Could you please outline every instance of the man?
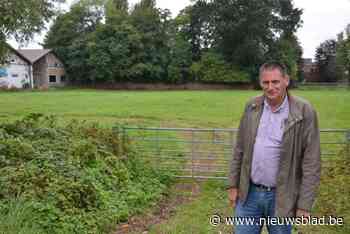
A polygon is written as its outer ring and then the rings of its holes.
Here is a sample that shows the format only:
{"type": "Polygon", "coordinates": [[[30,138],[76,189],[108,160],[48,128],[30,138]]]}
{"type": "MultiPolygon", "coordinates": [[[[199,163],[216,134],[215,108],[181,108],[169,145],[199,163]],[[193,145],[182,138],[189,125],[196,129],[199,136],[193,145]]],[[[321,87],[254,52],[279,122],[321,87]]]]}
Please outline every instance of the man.
{"type": "MultiPolygon", "coordinates": [[[[237,224],[235,230],[237,234],[248,234],[261,233],[262,224],[258,218],[281,217],[309,216],[316,194],[320,178],[320,139],[316,112],[308,102],[289,94],[287,90],[289,83],[289,77],[283,64],[273,62],[263,64],[260,69],[259,78],[264,95],[254,98],[248,102],[240,122],[235,149],[230,167],[228,195],[232,206],[236,206],[235,211],[235,217],[254,217],[255,225],[246,224],[242,225],[237,224]]],[[[292,226],[283,224],[279,220],[279,225],[270,225],[266,222],[269,233],[291,233],[292,226]]]]}

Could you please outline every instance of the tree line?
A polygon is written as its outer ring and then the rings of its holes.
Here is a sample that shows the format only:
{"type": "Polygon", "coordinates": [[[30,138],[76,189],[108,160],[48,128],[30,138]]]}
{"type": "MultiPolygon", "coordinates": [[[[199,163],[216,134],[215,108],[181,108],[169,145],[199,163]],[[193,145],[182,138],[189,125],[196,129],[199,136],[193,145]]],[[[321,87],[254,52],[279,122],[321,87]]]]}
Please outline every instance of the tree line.
{"type": "Polygon", "coordinates": [[[296,30],[300,27],[302,10],[294,7],[292,1],[280,0],[215,0],[209,1],[199,0],[184,8],[176,17],[172,17],[170,10],[157,8],[155,0],[142,0],[138,3],[130,7],[127,0],[113,0],[97,1],[81,0],[72,6],[69,12],[60,15],[56,18],[45,39],[44,43],[45,47],[53,49],[65,64],[70,80],[80,83],[117,82],[155,82],[182,83],[195,81],[202,82],[250,82],[256,79],[257,67],[266,60],[278,60],[286,63],[294,80],[298,77],[298,65],[301,60],[302,50],[295,35],[296,30]]]}
{"type": "Polygon", "coordinates": [[[350,82],[350,23],[343,32],[341,32],[337,35],[337,39],[330,39],[323,42],[317,47],[315,57],[321,81],[326,82],[334,82],[348,79],[347,80],[350,82]]]}
{"type": "MultiPolygon", "coordinates": [[[[257,78],[258,67],[264,62],[271,60],[277,60],[286,64],[292,79],[298,79],[300,72],[302,49],[295,34],[302,23],[301,18],[302,10],[294,7],[292,0],[196,0],[173,17],[170,10],[158,8],[155,0],[141,0],[131,7],[127,0],[80,0],[71,6],[68,12],[58,14],[54,19],[44,41],[44,47],[53,49],[64,63],[70,80],[80,84],[89,84],[111,82],[158,82],[175,83],[198,82],[218,82],[222,83],[239,82],[254,82],[257,78]]],[[[52,8],[48,4],[49,14],[35,14],[45,20],[52,15],[52,8]]],[[[43,0],[39,2],[51,3],[62,0],[43,0]]],[[[30,12],[37,12],[31,8],[30,12]]],[[[40,27],[44,25],[36,22],[40,27]]],[[[5,0],[6,3],[14,0],[5,0]]],[[[45,9],[44,5],[39,9],[45,9]]]]}

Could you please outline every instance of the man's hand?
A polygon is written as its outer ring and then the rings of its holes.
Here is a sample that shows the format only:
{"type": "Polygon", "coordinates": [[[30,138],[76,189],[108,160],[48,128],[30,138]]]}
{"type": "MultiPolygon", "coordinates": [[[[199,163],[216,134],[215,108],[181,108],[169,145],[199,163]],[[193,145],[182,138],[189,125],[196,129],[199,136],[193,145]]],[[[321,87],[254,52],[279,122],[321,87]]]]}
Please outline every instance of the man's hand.
{"type": "Polygon", "coordinates": [[[307,211],[302,209],[297,209],[296,214],[297,217],[302,217],[302,215],[305,219],[306,218],[311,215],[310,212],[307,211]]]}
{"type": "Polygon", "coordinates": [[[235,207],[236,201],[238,197],[238,188],[231,188],[229,189],[228,190],[228,194],[229,202],[231,207],[235,207]]]}

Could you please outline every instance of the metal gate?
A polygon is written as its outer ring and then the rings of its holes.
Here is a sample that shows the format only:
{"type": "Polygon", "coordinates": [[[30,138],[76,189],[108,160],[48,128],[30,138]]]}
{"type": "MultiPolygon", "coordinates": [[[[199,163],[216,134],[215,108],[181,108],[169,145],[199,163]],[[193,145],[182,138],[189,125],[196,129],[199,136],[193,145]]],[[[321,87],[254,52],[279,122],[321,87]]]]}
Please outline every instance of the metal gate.
{"type": "MultiPolygon", "coordinates": [[[[204,129],[182,128],[152,128],[130,127],[122,127],[122,138],[130,142],[132,149],[160,170],[165,170],[177,177],[192,178],[215,179],[227,179],[227,175],[230,161],[232,156],[236,138],[237,129],[204,129]]],[[[324,129],[320,131],[321,133],[321,146],[322,158],[324,161],[324,166],[328,166],[341,154],[349,155],[350,147],[350,130],[340,129],[324,129]]]]}

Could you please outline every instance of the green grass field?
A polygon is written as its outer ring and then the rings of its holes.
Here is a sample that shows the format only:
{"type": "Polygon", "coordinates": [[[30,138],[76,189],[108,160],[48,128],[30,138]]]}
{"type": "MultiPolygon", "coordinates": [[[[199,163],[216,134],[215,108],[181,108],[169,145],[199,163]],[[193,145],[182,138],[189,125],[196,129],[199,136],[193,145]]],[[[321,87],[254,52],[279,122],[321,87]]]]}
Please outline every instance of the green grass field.
{"type": "MultiPolygon", "coordinates": [[[[20,118],[30,113],[53,114],[63,120],[78,119],[98,122],[104,126],[111,127],[116,123],[134,126],[212,128],[236,128],[245,103],[249,98],[260,94],[260,91],[240,91],[236,90],[228,91],[107,91],[85,90],[56,90],[44,92],[0,92],[0,121],[12,120],[20,118]]],[[[176,212],[170,219],[159,224],[152,226],[149,233],[177,233],[229,233],[232,228],[227,226],[213,227],[209,225],[209,216],[216,213],[224,215],[232,215],[232,209],[228,207],[226,195],[224,188],[224,183],[212,181],[202,184],[199,196],[191,202],[177,207],[176,212]]],[[[309,100],[318,112],[320,128],[335,128],[350,129],[350,91],[343,89],[331,90],[292,90],[291,93],[309,100]]],[[[349,229],[321,227],[311,227],[302,233],[348,233],[349,229]]],[[[328,197],[337,194],[341,196],[349,196],[344,194],[342,188],[333,183],[331,187],[323,186],[323,194],[328,197]],[[332,189],[339,189],[335,192],[326,192],[332,189]]],[[[343,201],[350,200],[334,198],[335,202],[334,206],[338,211],[342,207],[350,207],[343,201]]],[[[325,199],[316,204],[316,213],[325,211],[322,203],[325,199]]],[[[338,214],[350,219],[350,214],[347,210],[345,214],[338,214]]]]}
{"type": "MultiPolygon", "coordinates": [[[[37,112],[55,115],[64,119],[80,119],[96,121],[109,126],[116,122],[132,125],[179,127],[199,127],[228,128],[237,127],[245,103],[250,97],[260,95],[260,91],[240,91],[236,90],[228,91],[107,91],[85,90],[60,90],[44,92],[0,92],[0,120],[19,118],[29,113],[37,112]]],[[[321,128],[350,128],[350,92],[344,89],[328,91],[324,90],[292,91],[293,94],[306,98],[312,103],[318,112],[321,128]]]]}

